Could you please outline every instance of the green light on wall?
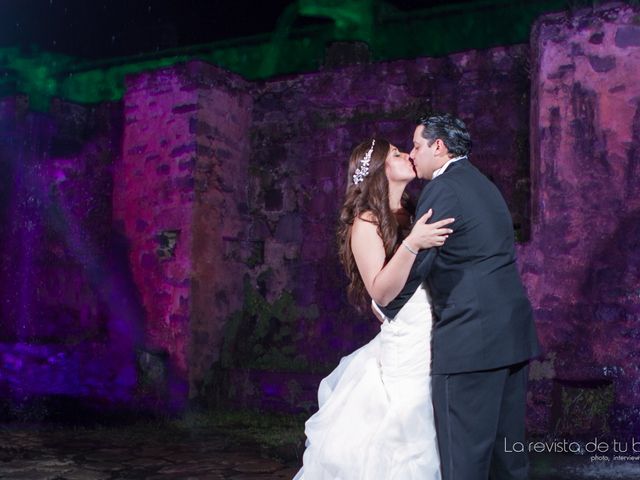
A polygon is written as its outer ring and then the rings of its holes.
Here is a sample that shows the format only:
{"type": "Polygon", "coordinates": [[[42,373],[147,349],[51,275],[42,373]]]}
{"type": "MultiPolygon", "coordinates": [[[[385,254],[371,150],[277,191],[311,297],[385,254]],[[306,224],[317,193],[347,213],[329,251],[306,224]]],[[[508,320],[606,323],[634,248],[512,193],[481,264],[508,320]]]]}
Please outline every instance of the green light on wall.
{"type": "Polygon", "coordinates": [[[453,3],[428,9],[403,12],[379,0],[299,0],[285,9],[275,31],[270,34],[169,50],[144,56],[118,58],[95,62],[85,62],[63,55],[35,51],[24,53],[15,48],[0,48],[0,95],[25,94],[29,96],[31,109],[48,111],[51,98],[57,96],[76,103],[92,103],[120,100],[124,94],[125,76],[170,66],[182,62],[197,59],[225,68],[250,80],[269,78],[278,75],[318,70],[323,64],[326,46],[333,41],[355,40],[368,42],[374,61],[446,55],[453,52],[528,42],[531,24],[541,13],[566,8],[566,0],[538,0],[534,2],[503,0],[489,0],[465,4],[453,3]],[[300,28],[292,27],[298,15],[330,18],[334,23],[300,28]]]}
{"type": "Polygon", "coordinates": [[[58,85],[56,78],[56,71],[66,68],[71,63],[71,57],[45,52],[29,55],[23,55],[18,48],[1,48],[0,53],[0,66],[5,72],[5,80],[9,91],[4,93],[14,93],[15,91],[27,94],[30,100],[30,106],[36,110],[47,110],[51,97],[57,93],[58,85]]]}
{"type": "Polygon", "coordinates": [[[300,15],[322,17],[327,17],[333,19],[335,26],[335,33],[334,38],[337,40],[355,40],[369,42],[372,40],[374,27],[374,0],[298,0],[298,8],[300,15]]]}

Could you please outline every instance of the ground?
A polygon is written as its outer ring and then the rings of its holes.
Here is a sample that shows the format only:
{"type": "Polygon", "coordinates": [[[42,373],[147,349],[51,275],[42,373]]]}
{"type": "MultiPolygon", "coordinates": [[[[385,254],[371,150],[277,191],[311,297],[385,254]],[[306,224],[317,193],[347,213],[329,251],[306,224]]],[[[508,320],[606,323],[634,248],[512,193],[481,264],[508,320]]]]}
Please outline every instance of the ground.
{"type": "MultiPolygon", "coordinates": [[[[219,412],[189,415],[179,419],[147,420],[111,426],[99,425],[37,424],[15,423],[0,425],[0,480],[104,480],[129,479],[152,480],[199,480],[228,479],[232,480],[291,479],[299,469],[303,447],[303,416],[266,415],[258,412],[219,412]]],[[[625,462],[613,459],[613,455],[601,455],[596,460],[589,455],[532,453],[531,458],[531,480],[640,479],[640,462],[625,462]]]]}

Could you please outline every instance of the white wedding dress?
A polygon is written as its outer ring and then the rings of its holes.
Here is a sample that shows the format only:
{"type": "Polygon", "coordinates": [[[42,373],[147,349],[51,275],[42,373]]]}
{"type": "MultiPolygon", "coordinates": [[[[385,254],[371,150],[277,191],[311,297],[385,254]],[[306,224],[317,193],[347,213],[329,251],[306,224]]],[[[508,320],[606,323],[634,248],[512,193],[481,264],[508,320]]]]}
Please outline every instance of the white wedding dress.
{"type": "Polygon", "coordinates": [[[336,369],[321,381],[318,394],[319,410],[305,423],[306,447],[303,457],[303,466],[293,480],[440,480],[441,476],[431,395],[430,369],[431,357],[430,343],[432,323],[430,300],[426,288],[421,286],[393,320],[385,319],[380,332],[372,341],[342,359],[336,369]]]}

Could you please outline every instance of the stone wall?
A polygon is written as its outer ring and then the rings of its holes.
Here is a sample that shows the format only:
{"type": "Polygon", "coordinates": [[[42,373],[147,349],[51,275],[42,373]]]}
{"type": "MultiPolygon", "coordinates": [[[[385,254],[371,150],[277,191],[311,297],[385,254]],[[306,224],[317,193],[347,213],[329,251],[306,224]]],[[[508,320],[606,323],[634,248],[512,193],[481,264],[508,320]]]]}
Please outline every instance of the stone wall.
{"type": "Polygon", "coordinates": [[[212,364],[219,359],[226,322],[231,314],[239,309],[243,302],[243,281],[246,274],[246,260],[251,254],[246,233],[249,223],[247,189],[249,174],[250,129],[253,100],[247,84],[238,78],[205,64],[189,65],[191,82],[198,87],[199,112],[190,118],[190,130],[194,135],[196,150],[194,179],[195,201],[193,212],[193,226],[192,255],[193,263],[191,292],[192,306],[190,318],[191,332],[189,356],[191,391],[192,396],[197,396],[212,364]]]}
{"type": "MultiPolygon", "coordinates": [[[[640,33],[638,8],[617,4],[542,17],[535,26],[531,45],[466,52],[435,59],[417,59],[347,67],[251,83],[198,61],[130,77],[124,104],[86,107],[56,102],[49,115],[30,113],[24,97],[4,99],[0,105],[2,162],[8,174],[0,190],[1,218],[11,234],[1,237],[3,306],[0,390],[31,387],[47,372],[60,385],[74,377],[73,386],[57,389],[77,396],[89,392],[105,398],[165,398],[162,408],[182,408],[187,400],[217,385],[207,372],[211,366],[232,365],[240,353],[265,368],[314,372],[319,375],[376,333],[377,323],[369,314],[359,315],[346,301],[346,281],[336,254],[335,229],[345,183],[347,157],[355,144],[374,135],[386,137],[402,149],[409,149],[416,114],[429,109],[455,113],[468,123],[474,142],[472,161],[496,182],[509,204],[519,239],[518,262],[535,311],[545,357],[533,364],[529,403],[531,432],[551,432],[563,407],[557,393],[571,383],[614,393],[612,416],[606,420],[617,431],[633,431],[640,386],[636,342],[640,336],[639,245],[640,86],[640,33]],[[27,189],[22,178],[40,179],[27,189]]],[[[292,407],[296,391],[308,392],[307,384],[286,386],[292,407]]],[[[268,392],[248,386],[258,397],[268,392]]]]}
{"type": "Polygon", "coordinates": [[[147,349],[162,357],[168,355],[169,396],[182,403],[216,358],[221,341],[222,320],[241,305],[242,273],[237,270],[238,261],[224,254],[224,239],[237,239],[245,219],[248,137],[251,99],[245,92],[247,87],[244,81],[206,64],[195,62],[189,64],[138,75],[128,79],[124,102],[125,120],[122,160],[116,166],[114,178],[114,213],[120,229],[130,242],[130,264],[145,310],[145,339],[147,349]]]}
{"type": "MultiPolygon", "coordinates": [[[[523,277],[536,311],[539,333],[547,355],[553,359],[547,378],[583,381],[609,380],[614,387],[616,407],[610,420],[614,429],[633,432],[638,427],[637,414],[640,385],[638,340],[640,336],[640,121],[640,9],[618,4],[610,4],[572,14],[547,15],[538,21],[532,34],[533,80],[531,120],[532,158],[532,241],[519,250],[523,277]]],[[[549,398],[549,392],[543,394],[533,389],[533,395],[541,405],[549,398]]],[[[535,426],[543,431],[552,427],[548,418],[535,426]]]]}
{"type": "MultiPolygon", "coordinates": [[[[250,192],[251,240],[264,243],[264,259],[250,272],[268,299],[275,299],[284,291],[291,291],[302,305],[318,305],[319,317],[302,322],[305,335],[298,348],[314,362],[334,363],[341,355],[351,351],[376,332],[377,325],[370,315],[357,315],[345,299],[346,278],[337,258],[335,236],[338,214],[346,184],[346,166],[351,149],[361,141],[376,135],[385,137],[405,152],[411,148],[415,120],[421,111],[449,111],[468,121],[474,143],[472,159],[476,165],[495,181],[508,200],[520,237],[528,236],[529,196],[528,117],[529,100],[528,51],[526,45],[462,53],[439,59],[422,59],[355,66],[268,81],[256,86],[252,131],[250,192]]],[[[419,192],[419,182],[415,182],[413,193],[419,192]]]]}
{"type": "Polygon", "coordinates": [[[135,346],[140,342],[139,329],[141,321],[135,295],[136,290],[129,278],[122,241],[113,234],[111,193],[114,157],[119,153],[121,125],[121,107],[115,103],[88,107],[54,101],[48,114],[30,112],[27,97],[5,98],[0,103],[0,161],[3,173],[0,187],[3,234],[1,239],[0,286],[2,302],[0,306],[0,390],[4,396],[21,402],[34,395],[53,395],[101,398],[118,403],[129,399],[136,385],[135,346]]]}
{"type": "MultiPolygon", "coordinates": [[[[129,359],[128,394],[138,402],[153,401],[159,409],[179,409],[206,388],[208,370],[220,359],[223,346],[233,358],[235,346],[222,340],[234,335],[239,346],[255,340],[248,355],[262,355],[258,363],[266,368],[326,371],[342,356],[375,335],[377,324],[369,314],[358,315],[345,299],[345,278],[335,252],[335,230],[349,152],[356,143],[375,134],[386,137],[403,149],[409,149],[415,118],[421,110],[449,110],[468,121],[475,141],[473,161],[496,181],[508,199],[520,236],[528,235],[528,162],[526,137],[528,105],[527,46],[457,54],[450,57],[354,66],[252,84],[204,63],[194,62],[129,77],[118,124],[101,124],[97,109],[55,102],[43,125],[25,131],[23,136],[44,142],[34,168],[46,165],[46,174],[67,187],[67,219],[74,229],[71,239],[100,238],[103,247],[92,251],[86,242],[71,246],[79,251],[80,264],[69,258],[58,259],[59,271],[76,272],[63,280],[42,271],[27,278],[46,279],[91,313],[57,318],[49,301],[42,313],[57,332],[100,332],[102,347],[86,347],[110,372],[116,360],[105,360],[97,350],[125,349],[116,357],[129,359]],[[107,277],[105,302],[93,307],[99,289],[85,277],[107,277]],[[244,326],[229,322],[241,312],[244,326]],[[94,137],[99,134],[110,142],[104,145],[94,137]]],[[[46,261],[51,262],[56,249],[44,241],[38,244],[47,251],[46,261]]],[[[13,207],[7,202],[6,218],[18,221],[13,207]]],[[[14,195],[7,188],[4,196],[29,201],[29,195],[14,195]]],[[[13,152],[24,154],[27,143],[13,145],[13,152]]],[[[79,383],[101,382],[80,376],[79,383]]],[[[12,117],[8,109],[2,119],[12,117]]]]}

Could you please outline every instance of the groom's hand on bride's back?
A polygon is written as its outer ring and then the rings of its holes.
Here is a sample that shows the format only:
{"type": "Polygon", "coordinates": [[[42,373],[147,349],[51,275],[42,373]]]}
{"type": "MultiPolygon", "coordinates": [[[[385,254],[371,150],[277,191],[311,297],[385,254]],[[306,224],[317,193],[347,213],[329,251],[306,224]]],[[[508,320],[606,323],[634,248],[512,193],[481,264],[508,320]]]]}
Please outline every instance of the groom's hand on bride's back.
{"type": "Polygon", "coordinates": [[[441,247],[445,242],[453,230],[447,226],[454,222],[455,218],[447,218],[431,223],[427,223],[433,214],[433,210],[429,209],[425,214],[416,221],[410,233],[405,240],[414,251],[422,250],[434,247],[441,247]]]}

